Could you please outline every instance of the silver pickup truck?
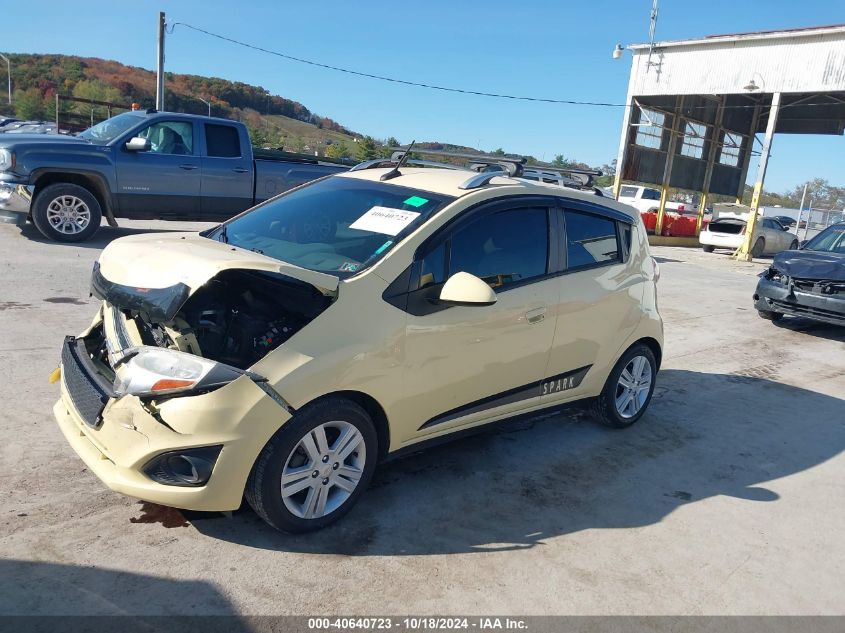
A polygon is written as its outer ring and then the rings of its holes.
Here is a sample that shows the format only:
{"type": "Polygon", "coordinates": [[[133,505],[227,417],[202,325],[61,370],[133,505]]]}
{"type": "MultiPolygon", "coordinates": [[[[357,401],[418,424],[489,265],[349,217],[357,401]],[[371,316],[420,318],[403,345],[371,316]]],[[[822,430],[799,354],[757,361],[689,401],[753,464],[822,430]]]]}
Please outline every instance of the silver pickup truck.
{"type": "Polygon", "coordinates": [[[326,175],[347,170],[347,166],[300,155],[261,151],[254,154],[246,128],[241,122],[195,115],[150,111],[126,112],[96,125],[74,137],[54,134],[0,134],[0,212],[15,212],[20,220],[31,219],[40,232],[50,239],[69,242],[88,240],[97,230],[103,217],[115,227],[117,218],[221,221],[295,186],[326,175]]]}

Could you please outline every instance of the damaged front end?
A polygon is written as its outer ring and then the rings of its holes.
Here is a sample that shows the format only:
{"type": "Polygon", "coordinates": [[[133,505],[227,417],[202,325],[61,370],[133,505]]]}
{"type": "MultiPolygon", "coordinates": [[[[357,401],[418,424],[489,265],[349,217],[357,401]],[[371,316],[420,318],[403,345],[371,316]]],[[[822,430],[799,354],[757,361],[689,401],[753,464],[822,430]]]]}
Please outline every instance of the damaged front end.
{"type": "Polygon", "coordinates": [[[835,278],[817,278],[790,275],[790,266],[780,266],[776,258],[772,265],[761,273],[754,295],[755,308],[760,311],[806,317],[810,319],[835,325],[845,325],[845,279],[835,278]]]}
{"type": "Polygon", "coordinates": [[[263,378],[247,370],[269,353],[283,344],[325,310],[334,300],[309,284],[282,274],[263,270],[235,269],[222,270],[194,291],[182,283],[156,289],[127,286],[107,280],[96,263],[91,284],[92,294],[103,300],[102,323],[87,336],[85,344],[94,362],[100,363],[101,372],[113,378],[113,391],[116,396],[166,397],[184,393],[202,393],[221,387],[244,374],[259,383],[263,378]]]}

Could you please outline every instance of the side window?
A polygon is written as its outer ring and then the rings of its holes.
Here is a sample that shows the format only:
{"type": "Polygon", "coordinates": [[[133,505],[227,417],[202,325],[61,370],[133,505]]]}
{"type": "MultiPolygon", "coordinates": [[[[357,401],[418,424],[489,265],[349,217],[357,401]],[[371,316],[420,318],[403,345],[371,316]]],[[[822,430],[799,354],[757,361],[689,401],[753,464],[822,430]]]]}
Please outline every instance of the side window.
{"type": "Polygon", "coordinates": [[[620,233],[625,261],[627,261],[631,250],[632,238],[632,226],[623,222],[619,222],[620,233]]]}
{"type": "Polygon", "coordinates": [[[615,220],[605,218],[590,214],[566,210],[565,215],[567,255],[567,266],[569,270],[591,267],[595,265],[613,261],[621,261],[615,220]]]}
{"type": "Polygon", "coordinates": [[[645,189],[642,196],[643,199],[656,200],[660,200],[660,191],[652,189],[645,189]]]}
{"type": "Polygon", "coordinates": [[[620,197],[626,197],[635,198],[637,194],[637,188],[630,186],[622,186],[619,193],[620,197]]]}
{"type": "Polygon", "coordinates": [[[183,122],[168,121],[153,124],[135,135],[150,140],[152,153],[179,155],[193,155],[193,127],[191,123],[183,122]]]}
{"type": "Polygon", "coordinates": [[[449,275],[462,271],[471,273],[486,281],[491,287],[496,288],[546,274],[548,257],[548,214],[546,208],[526,208],[504,211],[482,216],[450,237],[449,275]]]}
{"type": "Polygon", "coordinates": [[[420,288],[445,282],[446,278],[446,264],[445,260],[446,250],[446,243],[444,242],[425,257],[421,263],[420,276],[420,288]]]}
{"type": "Polygon", "coordinates": [[[229,125],[204,124],[207,150],[207,156],[212,157],[236,158],[241,156],[240,140],[237,129],[229,125]]]}

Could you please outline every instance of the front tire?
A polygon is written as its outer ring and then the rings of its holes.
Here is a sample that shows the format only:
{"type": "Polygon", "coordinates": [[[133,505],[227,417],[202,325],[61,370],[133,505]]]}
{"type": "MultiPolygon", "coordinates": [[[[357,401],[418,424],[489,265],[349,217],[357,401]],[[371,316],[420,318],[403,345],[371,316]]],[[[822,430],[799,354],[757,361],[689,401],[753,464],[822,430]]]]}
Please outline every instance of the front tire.
{"type": "Polygon", "coordinates": [[[657,365],[653,352],[646,345],[638,344],[630,348],[620,359],[610,373],[601,394],[593,401],[593,414],[602,424],[614,428],[624,428],[633,424],[644,414],[650,402],[656,382],[657,365]]]}
{"type": "Polygon", "coordinates": [[[797,250],[799,247],[799,243],[797,240],[793,240],[790,245],[789,248],[789,250],[797,250]]]}
{"type": "Polygon", "coordinates": [[[707,253],[711,253],[715,251],[715,246],[711,245],[703,245],[702,247],[703,251],[707,253]]]}
{"type": "Polygon", "coordinates": [[[758,238],[754,244],[752,248],[751,253],[752,258],[756,258],[760,257],[763,253],[765,249],[765,242],[764,238],[758,238]]]}
{"type": "Polygon", "coordinates": [[[102,216],[100,204],[92,193],[81,186],[65,183],[57,183],[45,187],[37,196],[33,204],[32,217],[33,222],[40,233],[50,240],[65,242],[80,242],[89,239],[99,228],[102,216]]]}
{"type": "Polygon", "coordinates": [[[274,528],[291,533],[302,533],[320,529],[338,520],[350,510],[371,481],[378,455],[377,433],[369,416],[359,405],[345,399],[332,397],[305,407],[280,429],[265,447],[254,465],[246,486],[245,495],[249,504],[260,517],[274,528]]]}

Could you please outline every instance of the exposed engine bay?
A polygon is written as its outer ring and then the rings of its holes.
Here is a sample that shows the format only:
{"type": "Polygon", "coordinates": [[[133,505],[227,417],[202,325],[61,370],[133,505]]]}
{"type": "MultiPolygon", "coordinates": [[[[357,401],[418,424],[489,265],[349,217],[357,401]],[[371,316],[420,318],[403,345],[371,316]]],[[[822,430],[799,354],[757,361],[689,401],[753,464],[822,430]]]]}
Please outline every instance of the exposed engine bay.
{"type": "Polygon", "coordinates": [[[327,308],[333,300],[310,285],[280,274],[251,270],[236,269],[221,272],[190,296],[170,321],[156,321],[141,310],[129,310],[123,312],[136,327],[144,344],[169,348],[197,355],[245,370],[285,342],[327,308]]]}

